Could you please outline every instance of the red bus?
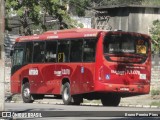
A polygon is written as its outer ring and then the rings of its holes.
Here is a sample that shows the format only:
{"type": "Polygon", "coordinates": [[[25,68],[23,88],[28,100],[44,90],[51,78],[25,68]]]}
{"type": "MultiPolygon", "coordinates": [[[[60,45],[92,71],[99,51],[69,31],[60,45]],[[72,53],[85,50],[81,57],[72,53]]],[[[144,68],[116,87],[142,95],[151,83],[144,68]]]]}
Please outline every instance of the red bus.
{"type": "Polygon", "coordinates": [[[16,94],[21,93],[24,103],[30,103],[37,99],[42,99],[46,95],[53,95],[58,98],[62,98],[65,105],[76,104],[78,105],[83,102],[83,98],[91,100],[96,99],[101,99],[103,106],[118,106],[122,97],[126,97],[145,94],[148,94],[150,90],[151,68],[151,40],[149,36],[143,34],[119,31],[106,31],[94,29],[87,29],[75,29],[51,31],[46,32],[40,35],[24,36],[17,38],[12,55],[11,84],[11,92],[16,94]]]}

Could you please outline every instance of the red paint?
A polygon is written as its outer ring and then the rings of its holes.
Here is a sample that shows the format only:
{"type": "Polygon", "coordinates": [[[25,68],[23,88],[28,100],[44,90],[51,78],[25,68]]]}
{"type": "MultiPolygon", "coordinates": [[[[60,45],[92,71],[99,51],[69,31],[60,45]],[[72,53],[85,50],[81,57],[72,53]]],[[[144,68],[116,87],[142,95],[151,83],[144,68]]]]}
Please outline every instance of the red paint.
{"type": "MultiPolygon", "coordinates": [[[[148,56],[145,62],[140,64],[141,63],[135,63],[141,60],[141,57],[132,59],[130,58],[127,59],[128,53],[125,57],[123,56],[117,56],[111,55],[110,57],[113,61],[120,59],[119,63],[107,61],[104,57],[103,50],[103,37],[109,33],[104,31],[99,30],[89,29],[72,29],[74,30],[54,31],[50,31],[45,33],[41,35],[20,37],[16,39],[16,42],[21,42],[31,40],[48,40],[51,38],[56,40],[60,40],[66,38],[83,38],[91,36],[92,37],[97,37],[98,39],[96,47],[96,58],[95,62],[89,63],[85,62],[79,63],[53,63],[33,64],[29,64],[23,67],[11,76],[11,89],[12,93],[21,93],[21,87],[22,81],[25,77],[29,80],[31,88],[31,93],[48,94],[61,94],[62,78],[68,78],[70,82],[71,90],[71,94],[80,94],[94,92],[109,92],[128,93],[128,95],[132,95],[133,93],[138,94],[144,94],[149,93],[150,88],[151,70],[151,59],[150,38],[146,35],[141,35],[149,40],[148,56]],[[38,75],[29,75],[29,69],[36,68],[38,71],[38,75]],[[142,77],[146,75],[146,80],[140,79],[140,73],[142,77]],[[123,61],[127,61],[132,62],[134,63],[123,63],[123,61]]],[[[111,32],[114,34],[131,34],[136,36],[140,34],[135,33],[122,32],[111,32]]]]}

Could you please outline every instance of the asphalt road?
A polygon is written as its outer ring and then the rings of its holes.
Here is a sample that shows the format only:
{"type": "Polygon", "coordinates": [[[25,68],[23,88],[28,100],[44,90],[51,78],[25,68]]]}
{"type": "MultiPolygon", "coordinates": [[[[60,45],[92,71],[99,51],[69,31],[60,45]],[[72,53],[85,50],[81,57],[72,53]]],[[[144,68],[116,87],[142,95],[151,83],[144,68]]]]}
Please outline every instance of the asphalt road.
{"type": "MultiPolygon", "coordinates": [[[[101,119],[99,120],[108,119],[127,119],[132,119],[136,120],[138,119],[143,120],[141,119],[148,120],[153,118],[154,119],[160,119],[160,109],[158,108],[145,108],[125,107],[114,107],[94,106],[87,105],[79,106],[74,106],[70,105],[66,106],[67,105],[46,104],[39,104],[33,103],[29,104],[23,103],[6,103],[5,106],[5,111],[10,113],[11,111],[14,118],[15,119],[22,119],[21,117],[23,117],[23,119],[29,119],[43,120],[48,119],[46,120],[58,119],[63,120],[61,119],[69,120],[73,119],[74,120],[84,120],[101,119]]],[[[3,117],[5,114],[6,113],[3,113],[3,117]]]]}

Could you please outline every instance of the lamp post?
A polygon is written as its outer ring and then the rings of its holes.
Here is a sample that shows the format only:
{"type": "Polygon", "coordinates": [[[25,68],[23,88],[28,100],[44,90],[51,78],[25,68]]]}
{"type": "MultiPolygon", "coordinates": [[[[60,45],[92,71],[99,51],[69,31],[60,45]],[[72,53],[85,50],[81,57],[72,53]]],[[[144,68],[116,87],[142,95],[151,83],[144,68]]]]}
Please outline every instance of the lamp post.
{"type": "Polygon", "coordinates": [[[4,22],[5,24],[4,19],[5,21],[4,16],[4,0],[0,0],[0,111],[4,111],[5,109],[4,102],[5,92],[4,88],[6,87],[4,87],[5,77],[4,72],[5,74],[5,59],[4,44],[4,32],[5,26],[4,22]]]}

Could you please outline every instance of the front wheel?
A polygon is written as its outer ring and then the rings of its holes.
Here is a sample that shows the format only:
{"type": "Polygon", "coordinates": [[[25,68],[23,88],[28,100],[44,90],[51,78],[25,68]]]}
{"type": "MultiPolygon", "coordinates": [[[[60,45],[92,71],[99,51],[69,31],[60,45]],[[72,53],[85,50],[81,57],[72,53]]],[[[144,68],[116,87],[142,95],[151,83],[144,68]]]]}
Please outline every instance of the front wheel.
{"type": "Polygon", "coordinates": [[[112,94],[106,94],[108,95],[103,95],[102,99],[101,97],[101,101],[103,105],[104,106],[118,106],[120,102],[121,98],[120,96],[112,94]]]}
{"type": "Polygon", "coordinates": [[[22,92],[22,98],[25,104],[26,103],[32,103],[34,101],[31,94],[30,93],[30,87],[28,82],[24,84],[23,83],[22,92]]]}

